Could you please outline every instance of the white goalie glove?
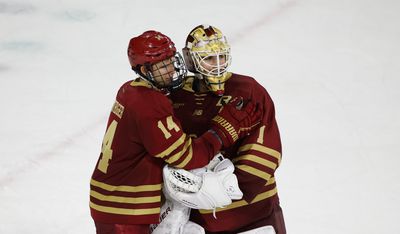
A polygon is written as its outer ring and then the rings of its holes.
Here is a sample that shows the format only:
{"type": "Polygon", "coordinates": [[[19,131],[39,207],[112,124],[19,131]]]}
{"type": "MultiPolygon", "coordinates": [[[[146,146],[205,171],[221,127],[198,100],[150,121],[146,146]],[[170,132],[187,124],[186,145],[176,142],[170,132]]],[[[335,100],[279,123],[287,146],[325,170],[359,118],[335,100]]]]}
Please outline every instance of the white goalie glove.
{"type": "Polygon", "coordinates": [[[232,199],[240,199],[243,195],[239,188],[236,177],[233,173],[234,167],[230,161],[224,158],[221,154],[217,154],[206,167],[195,169],[190,172],[182,169],[177,169],[165,166],[163,170],[164,184],[163,192],[167,199],[161,208],[159,224],[154,224],[150,225],[150,234],[183,234],[187,233],[194,234],[205,234],[204,228],[197,224],[189,221],[190,211],[190,207],[200,209],[213,209],[230,204],[232,199]]]}
{"type": "Polygon", "coordinates": [[[207,167],[194,170],[191,172],[181,169],[177,169],[167,166],[163,168],[164,185],[163,189],[167,199],[170,199],[178,202],[188,207],[196,209],[203,209],[214,210],[219,207],[224,207],[232,203],[232,200],[242,199],[243,194],[239,188],[236,176],[233,174],[234,170],[234,166],[229,159],[224,159],[222,155],[217,155],[210,163],[207,167]]]}

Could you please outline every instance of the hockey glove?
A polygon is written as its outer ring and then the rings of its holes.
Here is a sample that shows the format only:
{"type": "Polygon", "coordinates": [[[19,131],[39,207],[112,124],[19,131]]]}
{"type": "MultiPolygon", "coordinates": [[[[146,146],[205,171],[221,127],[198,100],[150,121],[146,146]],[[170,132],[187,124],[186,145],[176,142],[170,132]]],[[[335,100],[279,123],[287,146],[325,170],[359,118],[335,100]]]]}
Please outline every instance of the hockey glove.
{"type": "Polygon", "coordinates": [[[212,128],[215,132],[220,138],[224,147],[226,148],[232,145],[240,138],[246,135],[254,129],[260,122],[262,113],[257,104],[250,101],[245,104],[242,97],[236,97],[227,104],[221,108],[220,112],[212,119],[212,128]]]}
{"type": "Polygon", "coordinates": [[[176,201],[188,207],[196,209],[215,209],[218,207],[223,207],[232,203],[232,199],[241,199],[243,195],[238,185],[237,177],[233,174],[234,170],[234,166],[231,161],[227,159],[224,159],[218,163],[212,171],[206,170],[202,172],[197,171],[197,175],[185,170],[172,168],[166,165],[163,170],[163,174],[164,184],[163,191],[167,199],[176,201]]]}

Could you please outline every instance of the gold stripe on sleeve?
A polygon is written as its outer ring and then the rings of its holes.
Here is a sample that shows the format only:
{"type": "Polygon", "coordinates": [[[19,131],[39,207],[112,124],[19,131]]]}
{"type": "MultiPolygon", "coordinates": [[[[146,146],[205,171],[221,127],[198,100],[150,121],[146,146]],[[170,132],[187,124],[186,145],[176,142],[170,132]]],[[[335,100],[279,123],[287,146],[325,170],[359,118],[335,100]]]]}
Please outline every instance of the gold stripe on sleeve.
{"type": "Polygon", "coordinates": [[[241,152],[245,151],[252,150],[258,151],[272,156],[278,159],[278,163],[280,163],[281,159],[281,153],[273,149],[266,147],[262,145],[256,144],[248,144],[239,148],[238,153],[241,152]]]}
{"type": "MultiPolygon", "coordinates": [[[[249,203],[244,200],[241,200],[234,202],[226,207],[224,208],[217,208],[216,211],[217,212],[225,211],[228,210],[244,206],[258,202],[262,200],[264,200],[277,194],[277,189],[276,187],[272,189],[262,193],[258,195],[249,203]]],[[[198,211],[202,214],[209,214],[213,213],[213,210],[200,210],[198,211]]]]}
{"type": "Polygon", "coordinates": [[[182,168],[186,166],[190,161],[192,159],[193,153],[192,144],[189,149],[189,153],[188,154],[184,160],[184,161],[177,165],[175,166],[178,168],[182,168]]]}
{"type": "Polygon", "coordinates": [[[123,215],[148,215],[159,214],[160,212],[160,208],[139,209],[130,209],[120,208],[110,207],[98,205],[92,202],[90,202],[90,207],[96,210],[107,213],[123,215]]]}
{"type": "Polygon", "coordinates": [[[262,165],[272,169],[275,170],[277,166],[278,165],[268,160],[262,158],[255,155],[250,154],[246,154],[246,155],[241,156],[233,159],[232,162],[236,162],[242,160],[246,160],[250,161],[255,162],[262,165]]]}
{"type": "Polygon", "coordinates": [[[113,191],[132,192],[140,192],[153,191],[157,191],[161,190],[161,184],[147,185],[133,186],[129,186],[123,185],[117,186],[111,185],[97,181],[93,179],[91,179],[90,184],[96,187],[98,187],[108,191],[113,191]]]}
{"type": "Polygon", "coordinates": [[[185,154],[189,146],[191,147],[192,142],[192,138],[189,137],[184,146],[182,150],[172,156],[165,161],[169,163],[170,164],[171,164],[175,162],[181,158],[181,156],[185,154]]]}
{"type": "Polygon", "coordinates": [[[186,138],[186,134],[182,134],[182,136],[174,143],[168,148],[162,152],[154,156],[162,158],[168,155],[172,152],[182,144],[184,143],[186,138]]]}
{"type": "Polygon", "coordinates": [[[235,167],[251,174],[261,178],[267,181],[270,179],[271,175],[267,173],[253,167],[252,167],[245,165],[236,165],[235,167]]]}
{"type": "Polygon", "coordinates": [[[161,200],[161,196],[141,197],[132,198],[134,197],[111,196],[105,195],[95,191],[91,190],[90,193],[91,196],[99,200],[104,201],[115,202],[119,203],[138,204],[153,203],[160,202],[161,200]]]}
{"type": "Polygon", "coordinates": [[[276,194],[277,192],[277,187],[274,187],[273,189],[260,194],[255,197],[251,202],[251,204],[254,203],[258,202],[262,200],[264,200],[276,194]]]}
{"type": "Polygon", "coordinates": [[[275,177],[271,177],[265,185],[266,186],[270,185],[276,182],[275,179],[275,177]]]}

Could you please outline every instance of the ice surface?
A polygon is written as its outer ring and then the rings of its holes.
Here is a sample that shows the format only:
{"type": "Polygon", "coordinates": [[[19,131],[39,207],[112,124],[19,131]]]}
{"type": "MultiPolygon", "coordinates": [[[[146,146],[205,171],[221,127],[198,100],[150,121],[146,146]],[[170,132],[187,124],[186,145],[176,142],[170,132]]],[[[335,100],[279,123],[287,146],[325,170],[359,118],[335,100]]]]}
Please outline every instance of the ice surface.
{"type": "Polygon", "coordinates": [[[175,41],[178,48],[182,48],[187,33],[196,25],[204,23],[220,27],[231,42],[233,57],[232,71],[253,76],[266,87],[274,100],[283,143],[283,161],[276,175],[288,233],[301,234],[333,234],[400,233],[400,172],[399,168],[400,110],[399,106],[400,94],[400,2],[392,0],[269,0],[234,1],[222,0],[185,1],[89,0],[68,0],[0,1],[0,131],[0,234],[36,233],[47,234],[61,233],[80,234],[95,233],[88,206],[90,177],[99,153],[107,118],[117,90],[124,81],[135,78],[128,64],[126,50],[129,39],[149,29],[155,29],[168,35],[175,41]]]}

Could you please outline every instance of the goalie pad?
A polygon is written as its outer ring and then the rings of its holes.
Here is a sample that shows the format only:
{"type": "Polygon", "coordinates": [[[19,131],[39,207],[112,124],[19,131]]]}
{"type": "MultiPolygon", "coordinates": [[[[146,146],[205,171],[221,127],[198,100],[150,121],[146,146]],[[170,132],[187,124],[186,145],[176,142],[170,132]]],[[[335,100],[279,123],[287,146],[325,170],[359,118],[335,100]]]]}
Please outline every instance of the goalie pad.
{"type": "Polygon", "coordinates": [[[205,234],[205,230],[199,225],[193,222],[189,221],[184,225],[183,230],[183,234],[205,234]]]}
{"type": "Polygon", "coordinates": [[[276,234],[275,230],[274,230],[273,226],[267,225],[269,226],[265,226],[254,229],[248,231],[237,233],[240,234],[276,234]]]}
{"type": "Polygon", "coordinates": [[[190,208],[176,202],[168,200],[166,200],[161,208],[159,222],[159,224],[150,224],[150,234],[180,234],[189,233],[184,231],[186,225],[189,219],[190,213],[190,208]]]}
{"type": "Polygon", "coordinates": [[[167,198],[178,202],[188,207],[196,209],[215,209],[219,207],[223,207],[232,203],[232,199],[241,199],[243,195],[239,188],[236,176],[233,174],[234,166],[231,161],[227,159],[224,159],[216,164],[212,172],[207,169],[200,172],[197,170],[197,175],[182,169],[177,169],[165,166],[163,170],[164,184],[164,193],[167,198]]]}

